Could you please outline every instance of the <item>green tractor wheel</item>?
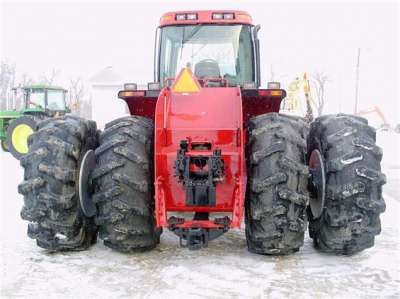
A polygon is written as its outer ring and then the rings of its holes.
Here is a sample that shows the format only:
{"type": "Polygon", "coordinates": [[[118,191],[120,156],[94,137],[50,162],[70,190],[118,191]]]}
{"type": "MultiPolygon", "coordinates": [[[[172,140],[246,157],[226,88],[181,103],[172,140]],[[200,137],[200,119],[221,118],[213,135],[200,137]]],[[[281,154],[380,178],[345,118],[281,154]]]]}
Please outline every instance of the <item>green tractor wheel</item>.
{"type": "Polygon", "coordinates": [[[1,147],[4,152],[9,152],[8,145],[6,140],[1,140],[1,147]]]}
{"type": "Polygon", "coordinates": [[[12,121],[7,130],[7,146],[9,151],[16,159],[20,160],[22,156],[28,153],[29,148],[28,147],[28,138],[31,134],[35,132],[37,128],[37,124],[33,117],[27,116],[23,116],[12,121]]]}

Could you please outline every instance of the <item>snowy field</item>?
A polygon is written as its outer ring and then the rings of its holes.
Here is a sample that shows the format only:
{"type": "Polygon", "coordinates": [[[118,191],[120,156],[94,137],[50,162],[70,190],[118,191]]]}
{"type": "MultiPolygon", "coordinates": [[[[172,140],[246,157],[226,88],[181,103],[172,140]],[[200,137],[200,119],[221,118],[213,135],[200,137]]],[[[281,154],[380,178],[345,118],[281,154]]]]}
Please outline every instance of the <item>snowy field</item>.
{"type": "Polygon", "coordinates": [[[319,253],[312,246],[312,242],[307,235],[304,247],[294,255],[282,257],[272,257],[255,255],[247,252],[244,230],[232,231],[209,244],[209,248],[198,251],[191,251],[178,247],[178,238],[166,231],[162,236],[161,246],[148,253],[127,255],[112,251],[99,242],[86,252],[49,254],[35,245],[34,241],[26,237],[26,223],[20,219],[19,214],[23,199],[17,192],[17,185],[22,179],[22,171],[17,161],[7,154],[0,152],[1,212],[1,229],[0,236],[1,256],[0,297],[58,298],[63,297],[86,298],[129,297],[148,298],[269,298],[274,297],[311,298],[400,298],[400,235],[399,231],[400,217],[400,160],[398,156],[400,135],[392,133],[379,133],[378,144],[384,147],[383,170],[387,174],[388,182],[383,189],[387,207],[386,211],[382,216],[382,233],[376,239],[375,247],[351,257],[334,256],[319,253]]]}

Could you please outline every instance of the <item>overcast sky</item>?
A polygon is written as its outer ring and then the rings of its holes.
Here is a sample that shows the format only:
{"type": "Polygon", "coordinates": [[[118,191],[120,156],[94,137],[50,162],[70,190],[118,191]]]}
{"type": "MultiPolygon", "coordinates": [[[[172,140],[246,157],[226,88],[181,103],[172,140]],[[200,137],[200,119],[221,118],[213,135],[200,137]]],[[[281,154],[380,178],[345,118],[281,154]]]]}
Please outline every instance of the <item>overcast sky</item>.
{"type": "Polygon", "coordinates": [[[398,55],[399,49],[398,5],[393,2],[384,4],[369,4],[340,2],[336,4],[296,3],[268,4],[252,1],[146,1],[133,3],[129,1],[73,1],[69,2],[51,1],[3,1],[1,8],[1,59],[16,63],[18,74],[26,73],[36,78],[45,73],[50,73],[53,68],[60,70],[59,83],[64,84],[72,77],[80,76],[86,80],[105,66],[111,66],[128,82],[146,83],[152,81],[154,33],[160,17],[165,11],[188,9],[238,9],[248,11],[253,17],[254,23],[261,25],[262,78],[264,83],[269,79],[272,65],[276,78],[286,84],[304,72],[324,71],[331,79],[327,87],[328,112],[352,112],[354,101],[355,71],[357,48],[361,48],[360,85],[360,105],[362,109],[379,104],[390,122],[400,123],[398,55]]]}

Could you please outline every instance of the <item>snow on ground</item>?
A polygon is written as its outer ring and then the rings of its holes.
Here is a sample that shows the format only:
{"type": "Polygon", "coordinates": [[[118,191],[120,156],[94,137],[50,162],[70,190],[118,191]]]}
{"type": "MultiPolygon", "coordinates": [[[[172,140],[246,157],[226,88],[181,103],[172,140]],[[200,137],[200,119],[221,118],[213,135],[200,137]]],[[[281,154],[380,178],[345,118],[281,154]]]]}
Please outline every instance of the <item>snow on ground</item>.
{"type": "Polygon", "coordinates": [[[26,236],[26,223],[20,219],[19,213],[23,199],[17,192],[17,185],[22,179],[22,171],[18,163],[7,154],[0,152],[1,212],[1,229],[0,235],[1,257],[0,296],[5,297],[12,297],[16,296],[45,298],[49,297],[102,298],[112,297],[167,298],[219,298],[223,297],[244,298],[279,297],[305,298],[312,297],[346,298],[359,297],[367,298],[386,297],[400,298],[400,256],[399,252],[400,236],[399,232],[400,198],[400,162],[398,158],[400,135],[392,133],[383,132],[378,135],[378,143],[384,147],[383,168],[388,177],[388,182],[384,189],[387,210],[382,216],[382,234],[376,238],[376,246],[352,257],[335,256],[320,253],[312,247],[312,242],[307,235],[304,246],[298,253],[283,257],[274,257],[254,255],[247,252],[244,230],[231,231],[209,244],[209,248],[198,251],[191,251],[178,247],[178,239],[168,231],[163,234],[160,247],[148,253],[136,254],[120,254],[105,247],[100,241],[88,251],[82,252],[50,254],[36,246],[34,242],[26,236]]]}

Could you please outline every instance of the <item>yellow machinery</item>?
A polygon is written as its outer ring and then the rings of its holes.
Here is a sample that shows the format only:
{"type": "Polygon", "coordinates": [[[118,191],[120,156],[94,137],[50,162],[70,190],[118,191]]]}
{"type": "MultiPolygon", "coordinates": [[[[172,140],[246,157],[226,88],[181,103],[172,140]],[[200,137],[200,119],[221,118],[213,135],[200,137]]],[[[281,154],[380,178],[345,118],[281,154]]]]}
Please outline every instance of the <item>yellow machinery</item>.
{"type": "Polygon", "coordinates": [[[312,115],[312,103],[315,108],[315,104],[311,96],[311,91],[307,73],[304,73],[302,77],[298,77],[293,81],[291,82],[287,89],[287,96],[282,103],[281,111],[284,113],[306,117],[312,115]],[[305,101],[303,101],[301,95],[304,94],[305,101]]]}

